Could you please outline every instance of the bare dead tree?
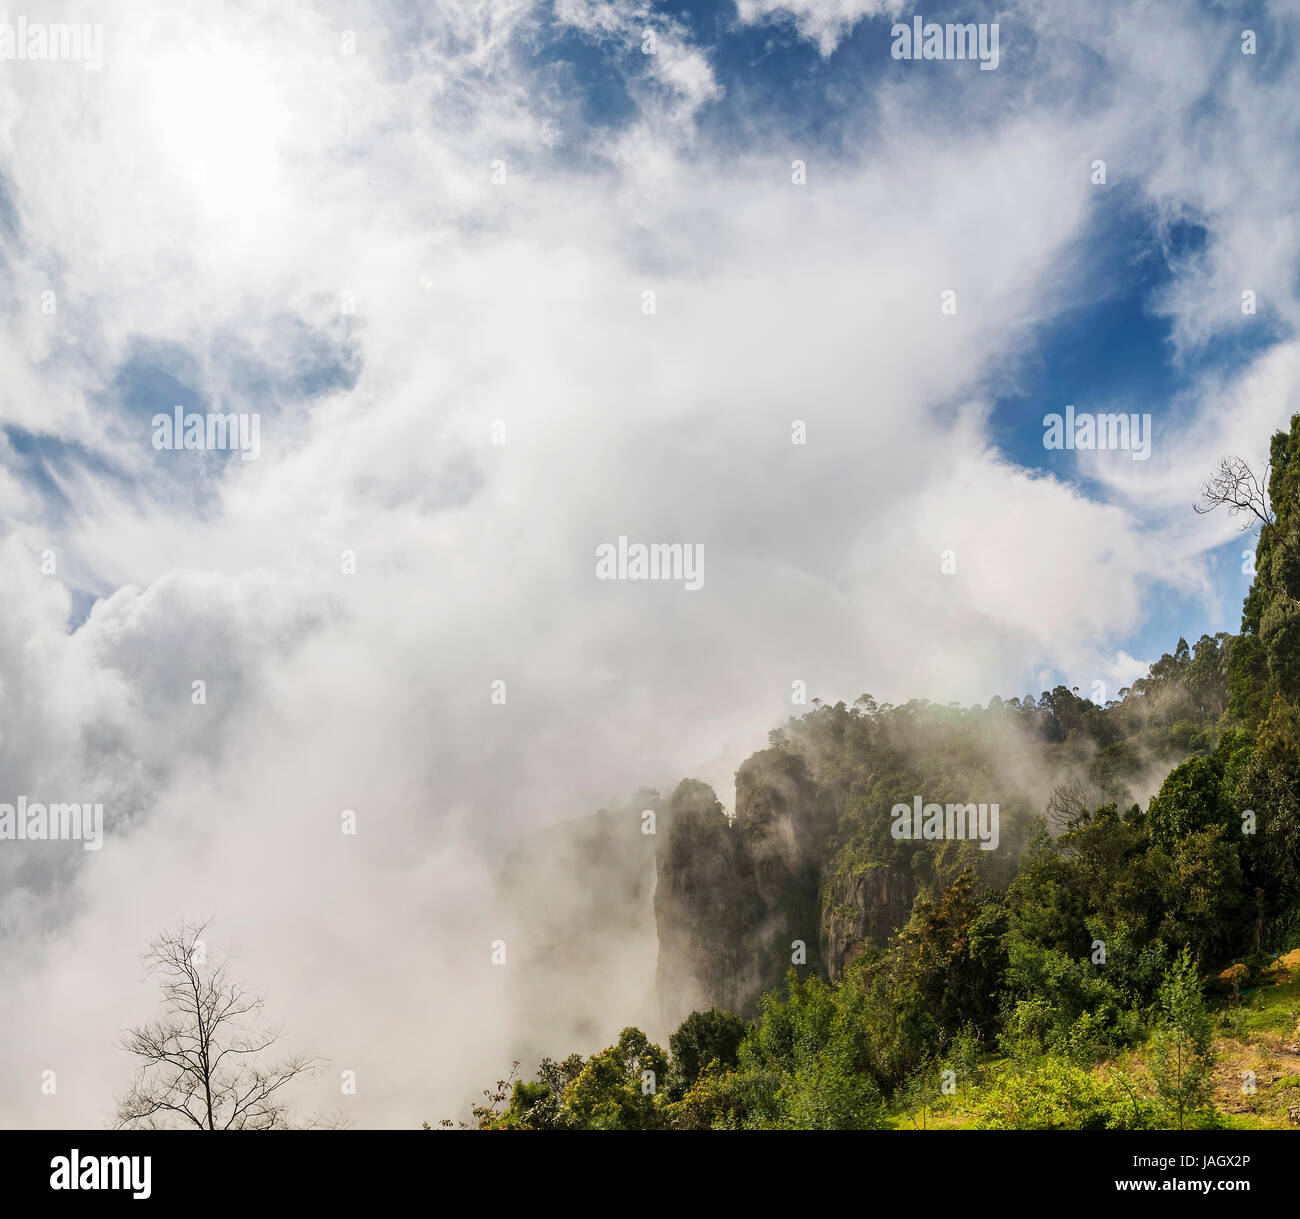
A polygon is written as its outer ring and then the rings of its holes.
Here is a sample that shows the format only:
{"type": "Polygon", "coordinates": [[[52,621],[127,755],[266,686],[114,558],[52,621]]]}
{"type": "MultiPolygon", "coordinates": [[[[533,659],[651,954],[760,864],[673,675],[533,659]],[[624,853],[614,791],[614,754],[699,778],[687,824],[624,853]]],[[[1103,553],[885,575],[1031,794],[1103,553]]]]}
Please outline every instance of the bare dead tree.
{"type": "MultiPolygon", "coordinates": [[[[1256,476],[1246,461],[1238,457],[1221,458],[1215,473],[1202,484],[1200,499],[1193,507],[1198,514],[1207,514],[1222,507],[1227,509],[1229,516],[1243,516],[1247,518],[1240,530],[1244,532],[1258,527],[1293,557],[1297,554],[1293,544],[1276,525],[1276,519],[1269,500],[1268,487],[1271,463],[1266,463],[1261,476],[1256,476]]],[[[1290,604],[1300,607],[1300,602],[1283,586],[1280,591],[1290,604]]]]}
{"type": "Polygon", "coordinates": [[[310,1055],[295,1055],[268,1067],[257,1058],[280,1038],[282,1029],[256,1027],[265,997],[246,990],[228,977],[229,957],[209,966],[203,937],[211,923],[182,921],[176,928],[164,930],[152,943],[142,958],[148,974],[160,980],[165,1016],[155,1023],[128,1029],[120,1045],[141,1060],[131,1091],[117,1102],[115,1128],[277,1129],[290,1126],[290,1108],[283,1089],[295,1079],[320,1071],[325,1061],[310,1055]]]}
{"type": "Polygon", "coordinates": [[[1049,821],[1058,834],[1073,830],[1086,823],[1091,814],[1091,806],[1088,799],[1088,793],[1081,782],[1062,783],[1054,788],[1050,795],[1047,806],[1047,813],[1049,821]]]}
{"type": "Polygon", "coordinates": [[[1260,526],[1271,529],[1276,522],[1268,500],[1267,489],[1270,467],[1266,465],[1261,477],[1257,477],[1244,459],[1237,457],[1226,457],[1221,459],[1215,473],[1202,484],[1200,501],[1193,507],[1198,514],[1207,514],[1224,506],[1230,516],[1246,515],[1249,519],[1240,527],[1245,531],[1260,526]]]}

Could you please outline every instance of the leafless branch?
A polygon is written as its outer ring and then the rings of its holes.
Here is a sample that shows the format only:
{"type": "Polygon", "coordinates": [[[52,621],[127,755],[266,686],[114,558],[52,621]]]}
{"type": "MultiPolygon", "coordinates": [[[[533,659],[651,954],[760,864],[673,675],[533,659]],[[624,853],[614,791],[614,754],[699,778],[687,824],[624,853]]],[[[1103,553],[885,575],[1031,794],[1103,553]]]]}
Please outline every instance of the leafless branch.
{"type": "MultiPolygon", "coordinates": [[[[249,1027],[263,1008],[263,996],[246,990],[228,978],[229,958],[209,964],[203,939],[210,922],[184,922],[153,940],[143,958],[147,975],[159,979],[165,1016],[159,1021],[126,1030],[120,1045],[141,1060],[132,1089],[119,1101],[114,1122],[117,1128],[168,1128],[177,1125],[207,1130],[287,1128],[291,1123],[291,1108],[281,1091],[294,1080],[322,1069],[325,1060],[309,1055],[297,1055],[271,1066],[259,1062],[256,1057],[279,1041],[281,1030],[249,1027]]],[[[309,1123],[315,1125],[340,1125],[338,1118],[309,1123]]]]}
{"type": "Polygon", "coordinates": [[[1202,484],[1200,502],[1193,506],[1199,514],[1206,514],[1225,506],[1230,516],[1246,515],[1249,519],[1242,527],[1243,531],[1260,525],[1271,528],[1275,521],[1267,496],[1269,465],[1265,466],[1262,477],[1257,477],[1245,460],[1238,457],[1221,458],[1216,472],[1202,484]]]}
{"type": "MultiPolygon", "coordinates": [[[[1268,488],[1271,463],[1265,465],[1262,475],[1257,477],[1245,460],[1238,457],[1221,458],[1216,472],[1203,483],[1199,502],[1194,507],[1199,514],[1207,514],[1224,506],[1230,516],[1246,516],[1246,521],[1241,527],[1243,532],[1259,526],[1262,535],[1267,537],[1294,558],[1298,554],[1293,544],[1276,525],[1276,519],[1268,495],[1268,488]]],[[[1279,590],[1291,605],[1300,606],[1300,601],[1284,587],[1279,590]]]]}

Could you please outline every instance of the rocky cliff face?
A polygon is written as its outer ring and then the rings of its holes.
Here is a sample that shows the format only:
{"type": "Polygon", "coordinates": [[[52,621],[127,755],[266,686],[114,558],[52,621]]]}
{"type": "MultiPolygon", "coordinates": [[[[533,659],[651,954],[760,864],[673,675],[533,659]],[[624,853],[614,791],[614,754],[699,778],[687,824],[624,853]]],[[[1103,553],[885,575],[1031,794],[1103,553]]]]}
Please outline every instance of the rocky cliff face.
{"type": "Polygon", "coordinates": [[[917,890],[910,869],[880,865],[835,872],[826,860],[838,819],[830,791],[813,780],[799,755],[771,748],[754,755],[737,771],[736,816],[731,823],[709,785],[683,780],[667,802],[648,790],[613,809],[550,828],[520,844],[501,874],[497,928],[511,948],[507,1002],[538,1041],[520,1052],[550,1053],[555,1044],[595,1044],[626,1023],[645,1020],[652,980],[658,1000],[660,1023],[646,1030],[664,1039],[691,1011],[716,1007],[751,1015],[761,994],[780,987],[787,969],[801,956],[803,972],[835,977],[869,944],[881,946],[909,914],[917,890]],[[657,815],[657,833],[642,833],[645,808],[657,815]]]}
{"type": "Polygon", "coordinates": [[[654,904],[658,941],[657,989],[664,1026],[673,1028],[693,1010],[717,1006],[739,1011],[748,1001],[754,981],[754,964],[750,955],[760,911],[757,886],[752,863],[710,786],[688,779],[677,787],[660,829],[654,904]]]}
{"type": "Polygon", "coordinates": [[[917,892],[916,882],[912,873],[901,868],[880,865],[849,874],[839,874],[829,878],[824,891],[821,926],[823,953],[829,975],[836,978],[868,945],[883,947],[892,933],[908,920],[917,892]]]}
{"type": "Polygon", "coordinates": [[[777,987],[799,955],[809,970],[834,977],[868,943],[883,944],[891,932],[907,920],[914,894],[909,873],[889,868],[869,869],[859,876],[824,878],[823,861],[836,818],[830,798],[815,785],[798,755],[774,749],[755,754],[737,772],[736,820],[730,825],[712,789],[697,781],[684,781],[673,795],[658,845],[655,911],[659,943],[657,982],[663,1023],[671,1029],[693,1010],[717,1006],[748,1015],[763,992],[777,987]]]}

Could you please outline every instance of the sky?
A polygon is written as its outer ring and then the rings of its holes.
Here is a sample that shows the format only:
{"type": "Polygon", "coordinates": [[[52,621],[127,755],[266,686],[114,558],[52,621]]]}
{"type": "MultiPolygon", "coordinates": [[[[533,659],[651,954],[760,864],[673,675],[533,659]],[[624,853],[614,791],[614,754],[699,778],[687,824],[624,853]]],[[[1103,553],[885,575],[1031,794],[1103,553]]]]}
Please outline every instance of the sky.
{"type": "MultiPolygon", "coordinates": [[[[331,1057],[309,1100],[365,1126],[410,1126],[449,1115],[507,1067],[518,1035],[490,960],[501,859],[557,823],[694,775],[732,805],[735,769],[791,713],[794,682],[821,699],[981,703],[1067,685],[1112,697],[1180,638],[1238,629],[1252,541],[1231,518],[1192,512],[1200,481],[1229,453],[1260,465],[1271,433],[1299,409],[1300,123],[1297,4],[1048,1],[915,7],[900,0],[730,0],[669,6],[622,0],[177,5],[155,1],[28,7],[25,18],[102,26],[99,60],[0,60],[0,798],[103,803],[105,846],[0,841],[0,1126],[100,1126],[131,1077],[117,1032],[154,1011],[138,955],[161,926],[203,914],[298,1045],[331,1057]],[[1046,449],[1044,417],[1066,409],[1151,416],[1151,454],[1046,449]],[[895,59],[893,24],[921,19],[998,24],[999,62],[895,59]],[[597,579],[596,548],[619,540],[703,547],[703,583],[597,579]],[[175,411],[256,415],[258,450],[157,448],[158,419],[175,411]],[[356,1095],[339,1096],[341,1070],[356,1071],[356,1095]]],[[[628,968],[627,1009],[597,1013],[614,1035],[641,998],[641,958],[628,968]]]]}

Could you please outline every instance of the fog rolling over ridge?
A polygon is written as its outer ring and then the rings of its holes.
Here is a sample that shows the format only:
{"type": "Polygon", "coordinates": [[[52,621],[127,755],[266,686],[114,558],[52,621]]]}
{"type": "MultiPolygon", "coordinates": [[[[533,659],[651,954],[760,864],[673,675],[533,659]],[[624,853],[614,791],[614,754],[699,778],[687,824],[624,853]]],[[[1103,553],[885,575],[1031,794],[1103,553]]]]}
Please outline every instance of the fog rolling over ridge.
{"type": "Polygon", "coordinates": [[[1227,703],[1227,645],[1207,638],[1198,644],[1194,679],[1178,671],[1192,659],[1184,646],[1104,709],[1060,687],[1040,697],[965,709],[918,703],[883,708],[867,695],[849,707],[821,705],[770,733],[770,747],[755,752],[736,772],[734,816],[726,811],[709,785],[686,778],[665,798],[645,789],[621,806],[555,827],[527,841],[499,880],[498,898],[518,919],[511,943],[524,945],[524,960],[513,973],[512,1008],[529,1036],[512,1039],[508,1058],[520,1058],[526,1078],[543,1057],[596,1050],[633,1023],[661,1042],[693,1011],[716,1007],[752,1016],[762,993],[778,989],[793,963],[835,980],[864,950],[881,949],[907,921],[918,897],[936,899],[964,868],[973,868],[982,884],[1005,885],[1013,876],[1034,819],[1059,833],[1070,800],[1087,809],[1108,801],[1143,807],[1197,742],[1195,724],[1227,703]],[[996,831],[984,849],[979,840],[900,843],[893,831],[895,798],[910,804],[921,804],[991,804],[996,831]]]}

